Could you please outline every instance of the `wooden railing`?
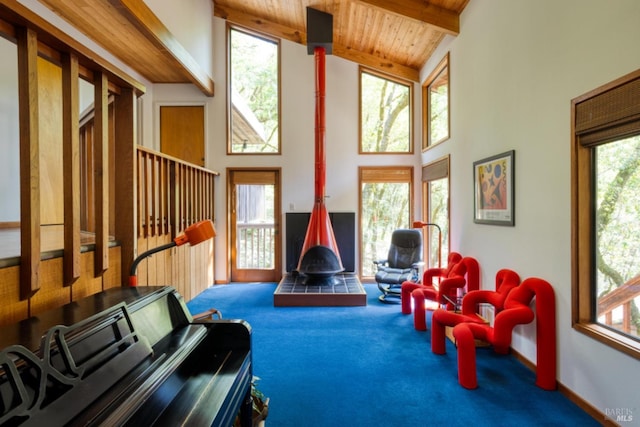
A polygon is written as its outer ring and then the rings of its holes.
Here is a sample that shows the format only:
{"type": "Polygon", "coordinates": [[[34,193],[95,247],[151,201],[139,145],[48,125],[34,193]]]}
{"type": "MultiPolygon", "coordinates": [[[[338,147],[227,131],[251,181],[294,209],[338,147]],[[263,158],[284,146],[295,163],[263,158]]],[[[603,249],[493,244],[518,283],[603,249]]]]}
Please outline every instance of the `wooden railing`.
{"type": "Polygon", "coordinates": [[[274,255],[273,251],[275,234],[275,224],[271,223],[262,223],[258,224],[250,223],[238,223],[237,228],[238,236],[237,261],[239,268],[254,269],[269,269],[274,268],[274,255]]]}
{"type": "MultiPolygon", "coordinates": [[[[215,222],[214,213],[214,182],[218,173],[143,147],[137,147],[136,160],[136,209],[137,215],[136,222],[137,254],[168,243],[190,225],[204,219],[210,219],[215,222]]],[[[209,241],[194,247],[186,245],[153,256],[140,263],[137,270],[138,285],[173,285],[187,301],[212,284],[214,279],[213,261],[214,259],[213,242],[209,241]]]]}
{"type": "Polygon", "coordinates": [[[142,238],[169,234],[174,237],[191,224],[204,219],[214,220],[214,180],[218,173],[180,160],[143,147],[137,147],[137,222],[138,226],[137,230],[138,238],[142,238]]]}
{"type": "Polygon", "coordinates": [[[613,290],[598,300],[598,316],[604,316],[606,325],[614,326],[613,315],[613,311],[621,306],[622,310],[622,324],[620,328],[623,332],[635,335],[639,335],[639,331],[636,330],[635,325],[632,325],[632,306],[634,299],[640,296],[640,275],[637,275],[619,287],[613,290]]]}

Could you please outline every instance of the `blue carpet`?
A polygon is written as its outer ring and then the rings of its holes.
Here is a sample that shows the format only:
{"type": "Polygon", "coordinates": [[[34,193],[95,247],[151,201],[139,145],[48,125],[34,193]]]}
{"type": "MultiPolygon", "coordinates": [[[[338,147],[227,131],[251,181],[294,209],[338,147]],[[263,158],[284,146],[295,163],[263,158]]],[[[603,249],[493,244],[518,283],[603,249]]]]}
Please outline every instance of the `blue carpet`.
{"type": "Polygon", "coordinates": [[[436,425],[459,426],[595,426],[599,424],[559,392],[544,391],[534,385],[535,375],[514,357],[497,355],[489,349],[478,349],[477,357],[479,389],[467,390],[458,385],[456,351],[454,345],[447,340],[447,355],[437,356],[430,352],[430,332],[414,331],[412,316],[401,315],[399,306],[379,303],[376,285],[364,285],[368,296],[368,305],[364,307],[273,307],[273,294],[277,284],[234,284],[213,286],[187,304],[193,314],[217,307],[226,319],[245,319],[252,326],[254,375],[261,377],[257,387],[270,399],[267,426],[282,427],[375,426],[417,426],[436,425]]]}

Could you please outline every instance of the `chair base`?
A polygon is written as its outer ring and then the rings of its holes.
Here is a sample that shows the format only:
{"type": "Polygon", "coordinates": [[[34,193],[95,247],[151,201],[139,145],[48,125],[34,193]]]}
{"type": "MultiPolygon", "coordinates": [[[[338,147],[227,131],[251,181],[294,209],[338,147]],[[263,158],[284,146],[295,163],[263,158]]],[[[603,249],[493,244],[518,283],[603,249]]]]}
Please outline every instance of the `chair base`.
{"type": "Polygon", "coordinates": [[[385,286],[379,283],[378,284],[378,288],[383,294],[379,296],[379,300],[384,303],[391,304],[400,304],[401,300],[401,288],[394,286],[385,286]]]}
{"type": "Polygon", "coordinates": [[[400,294],[395,294],[390,293],[386,294],[380,295],[378,299],[382,302],[388,304],[400,304],[401,302],[400,294]]]}

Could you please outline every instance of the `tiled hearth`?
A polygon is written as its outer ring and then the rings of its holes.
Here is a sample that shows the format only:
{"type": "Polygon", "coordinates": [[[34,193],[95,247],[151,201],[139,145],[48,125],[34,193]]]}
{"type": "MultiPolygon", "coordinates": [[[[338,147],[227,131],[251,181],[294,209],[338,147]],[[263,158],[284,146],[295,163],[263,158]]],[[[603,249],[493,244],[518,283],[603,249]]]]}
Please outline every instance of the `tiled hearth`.
{"type": "Polygon", "coordinates": [[[367,302],[367,295],[357,276],[353,273],[342,273],[335,276],[335,284],[314,285],[314,284],[307,285],[303,284],[305,277],[301,275],[287,274],[280,282],[274,293],[274,306],[366,306],[367,302]]]}

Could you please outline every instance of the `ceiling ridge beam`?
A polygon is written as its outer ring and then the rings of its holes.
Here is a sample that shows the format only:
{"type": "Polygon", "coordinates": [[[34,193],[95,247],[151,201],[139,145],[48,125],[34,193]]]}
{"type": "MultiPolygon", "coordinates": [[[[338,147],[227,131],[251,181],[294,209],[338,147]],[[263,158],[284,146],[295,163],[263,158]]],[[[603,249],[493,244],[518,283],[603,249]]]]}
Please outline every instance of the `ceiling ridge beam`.
{"type": "Polygon", "coordinates": [[[150,41],[158,48],[160,52],[164,51],[174,59],[180,66],[184,72],[186,77],[204,93],[209,96],[214,96],[214,83],[211,77],[207,73],[195,60],[191,55],[162,22],[142,0],[109,0],[115,8],[150,41]]]}
{"type": "MultiPolygon", "coordinates": [[[[252,30],[301,44],[306,45],[307,39],[306,31],[297,29],[284,25],[276,23],[230,8],[223,8],[217,5],[214,7],[214,16],[242,26],[252,30]]],[[[333,46],[333,55],[346,59],[382,72],[406,79],[415,82],[419,82],[419,70],[395,62],[383,57],[354,49],[337,42],[334,37],[333,46]]]]}
{"type": "Polygon", "coordinates": [[[430,25],[447,34],[458,36],[460,31],[459,14],[455,12],[427,3],[421,0],[356,0],[357,2],[375,7],[388,13],[412,19],[416,21],[430,25]]]}

